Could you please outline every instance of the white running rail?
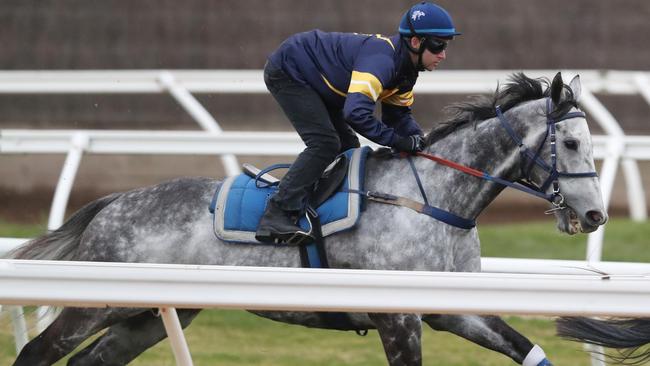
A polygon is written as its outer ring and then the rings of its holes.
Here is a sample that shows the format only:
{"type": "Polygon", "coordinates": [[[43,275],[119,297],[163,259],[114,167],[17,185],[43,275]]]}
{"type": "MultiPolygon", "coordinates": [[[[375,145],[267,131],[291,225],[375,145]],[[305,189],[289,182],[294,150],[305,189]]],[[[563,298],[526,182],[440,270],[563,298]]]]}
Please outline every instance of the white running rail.
{"type": "MultiPolygon", "coordinates": [[[[596,275],[563,275],[389,271],[247,267],[44,261],[0,260],[0,303],[15,304],[102,307],[109,306],[129,307],[222,308],[268,310],[439,313],[563,315],[598,316],[650,316],[647,300],[650,290],[650,278],[643,275],[613,275],[607,278],[596,275]]],[[[646,265],[642,272],[650,273],[650,265],[646,265]]]]}

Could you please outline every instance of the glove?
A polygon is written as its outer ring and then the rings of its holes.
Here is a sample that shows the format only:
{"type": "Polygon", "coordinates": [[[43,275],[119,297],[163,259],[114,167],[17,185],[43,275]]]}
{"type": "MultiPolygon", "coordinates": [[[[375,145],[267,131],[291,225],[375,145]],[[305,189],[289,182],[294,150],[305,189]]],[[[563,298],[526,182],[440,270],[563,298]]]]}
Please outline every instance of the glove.
{"type": "Polygon", "coordinates": [[[399,151],[399,152],[414,153],[422,151],[424,148],[424,140],[422,136],[417,134],[406,137],[398,137],[394,143],[392,147],[399,151]]]}

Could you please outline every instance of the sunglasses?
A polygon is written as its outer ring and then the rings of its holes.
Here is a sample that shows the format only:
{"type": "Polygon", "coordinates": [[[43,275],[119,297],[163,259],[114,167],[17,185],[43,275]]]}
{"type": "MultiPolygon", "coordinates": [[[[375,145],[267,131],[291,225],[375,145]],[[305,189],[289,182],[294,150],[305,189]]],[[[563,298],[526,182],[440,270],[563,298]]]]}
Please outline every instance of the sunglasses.
{"type": "Polygon", "coordinates": [[[442,52],[447,48],[449,42],[429,37],[425,37],[423,42],[426,49],[430,51],[430,52],[434,54],[438,54],[442,52]]]}

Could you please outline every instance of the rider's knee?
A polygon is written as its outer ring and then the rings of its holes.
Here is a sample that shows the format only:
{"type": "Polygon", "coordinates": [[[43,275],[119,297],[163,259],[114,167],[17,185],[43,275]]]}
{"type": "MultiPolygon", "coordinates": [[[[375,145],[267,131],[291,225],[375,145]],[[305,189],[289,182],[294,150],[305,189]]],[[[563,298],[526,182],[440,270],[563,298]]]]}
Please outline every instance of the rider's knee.
{"type": "Polygon", "coordinates": [[[317,154],[321,157],[330,159],[334,159],[338,154],[341,149],[341,142],[338,136],[321,136],[312,143],[310,147],[317,150],[317,154]]]}

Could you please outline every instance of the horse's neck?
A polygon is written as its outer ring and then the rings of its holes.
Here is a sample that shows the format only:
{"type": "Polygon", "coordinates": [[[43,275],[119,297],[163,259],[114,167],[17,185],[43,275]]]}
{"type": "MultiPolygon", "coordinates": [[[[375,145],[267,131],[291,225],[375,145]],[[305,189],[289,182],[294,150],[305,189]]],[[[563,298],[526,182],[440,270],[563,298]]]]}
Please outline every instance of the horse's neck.
{"type": "MultiPolygon", "coordinates": [[[[521,178],[521,160],[519,147],[505,129],[497,117],[476,124],[476,128],[469,126],[462,128],[429,147],[430,153],[507,180],[514,181],[521,178]]],[[[419,162],[419,171],[431,185],[427,183],[427,195],[433,198],[431,204],[436,206],[436,201],[449,211],[466,218],[476,218],[499,194],[506,187],[446,167],[438,166],[432,170],[429,162],[419,162]]],[[[520,137],[521,135],[530,147],[544,129],[535,121],[540,118],[535,116],[539,110],[540,102],[530,102],[512,109],[507,115],[508,122],[520,137]]]]}
{"type": "MultiPolygon", "coordinates": [[[[480,122],[475,127],[467,125],[430,146],[426,152],[511,181],[520,178],[520,159],[518,146],[510,137],[497,118],[480,122]]],[[[427,159],[417,157],[413,158],[430,204],[466,218],[476,218],[498,195],[504,187],[433,162],[427,159]]],[[[407,159],[400,159],[391,163],[382,175],[377,188],[420,201],[423,200],[407,159]]],[[[533,120],[526,109],[519,108],[508,113],[508,121],[521,137],[530,134],[527,121],[533,120]]]]}

